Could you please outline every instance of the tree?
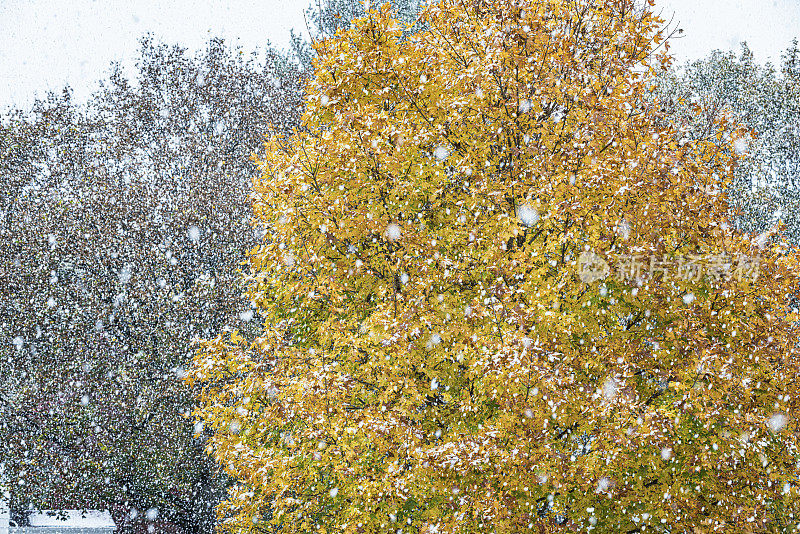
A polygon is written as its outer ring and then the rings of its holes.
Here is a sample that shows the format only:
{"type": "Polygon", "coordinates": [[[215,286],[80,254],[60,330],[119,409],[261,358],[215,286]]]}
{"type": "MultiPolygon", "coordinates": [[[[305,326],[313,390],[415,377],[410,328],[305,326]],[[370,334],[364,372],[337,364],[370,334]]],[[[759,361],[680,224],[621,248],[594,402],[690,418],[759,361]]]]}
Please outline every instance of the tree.
{"type": "Polygon", "coordinates": [[[732,182],[742,130],[714,120],[715,141],[692,140],[647,95],[669,58],[653,50],[663,42],[657,16],[628,2],[444,2],[426,8],[422,16],[429,29],[402,40],[403,28],[382,8],[319,47],[315,75],[308,87],[304,131],[268,142],[255,188],[254,214],[267,236],[250,257],[249,297],[264,316],[262,333],[250,342],[238,334],[207,340],[188,377],[203,392],[196,415],[216,432],[210,442],[215,457],[239,483],[221,509],[229,531],[298,532],[510,532],[592,528],[599,532],[792,530],[798,512],[796,398],[798,362],[794,311],[787,308],[787,296],[797,284],[796,255],[761,238],[754,242],[731,227],[722,187],[732,182]],[[625,260],[632,269],[602,277],[625,260]],[[637,257],[650,267],[636,271],[637,257]]]}
{"type": "Polygon", "coordinates": [[[798,52],[796,43],[784,53],[780,72],[770,65],[757,65],[746,43],[742,43],[742,52],[738,58],[731,52],[714,51],[709,57],[686,65],[677,71],[670,71],[661,78],[659,101],[670,110],[676,123],[687,129],[687,134],[696,140],[715,136],[713,124],[722,115],[732,118],[750,130],[749,136],[739,142],[738,150],[745,156],[737,167],[734,180],[728,192],[732,207],[737,213],[734,221],[738,228],[754,233],[764,232],[779,219],[786,223],[786,237],[796,244],[800,238],[800,222],[797,218],[799,197],[798,193],[800,129],[800,77],[797,70],[798,52]]]}
{"type": "Polygon", "coordinates": [[[796,523],[798,466],[796,309],[788,309],[787,297],[797,285],[796,253],[771,244],[767,234],[754,241],[732,227],[723,189],[732,182],[742,130],[716,118],[714,142],[689,138],[653,100],[653,78],[670,60],[653,49],[663,43],[659,18],[627,1],[516,2],[444,0],[422,12],[429,29],[402,40],[403,29],[384,7],[319,46],[315,75],[308,87],[303,131],[268,142],[255,183],[254,214],[267,235],[250,256],[249,296],[264,317],[262,333],[250,342],[237,333],[207,341],[196,357],[188,380],[203,390],[196,415],[215,432],[209,445],[218,460],[239,483],[221,508],[228,531],[299,532],[497,532],[593,530],[603,532],[791,531],[796,523]]]}
{"type": "Polygon", "coordinates": [[[204,435],[186,417],[194,400],[180,379],[190,359],[192,339],[235,325],[246,328],[254,312],[242,297],[236,270],[242,255],[259,241],[248,222],[247,183],[256,166],[248,159],[268,130],[287,131],[298,124],[301,101],[300,74],[296,67],[272,50],[248,58],[215,39],[196,57],[144,37],[135,86],[117,69],[85,107],[73,104],[67,91],[36,104],[31,113],[13,112],[4,118],[0,139],[0,178],[3,188],[0,224],[0,333],[0,448],[14,508],[110,507],[120,528],[137,513],[175,522],[186,532],[211,532],[215,521],[215,508],[229,482],[204,451],[204,435]]]}
{"type": "MultiPolygon", "coordinates": [[[[347,28],[353,21],[365,15],[369,2],[354,0],[312,0],[311,4],[305,12],[309,25],[307,29],[311,35],[311,44],[292,31],[291,48],[292,54],[299,62],[305,73],[312,73],[315,54],[313,42],[334,37],[338,30],[347,28]]],[[[388,3],[392,6],[394,15],[402,22],[407,24],[404,31],[407,35],[423,28],[418,19],[418,16],[424,4],[423,0],[392,0],[388,3]]]]}

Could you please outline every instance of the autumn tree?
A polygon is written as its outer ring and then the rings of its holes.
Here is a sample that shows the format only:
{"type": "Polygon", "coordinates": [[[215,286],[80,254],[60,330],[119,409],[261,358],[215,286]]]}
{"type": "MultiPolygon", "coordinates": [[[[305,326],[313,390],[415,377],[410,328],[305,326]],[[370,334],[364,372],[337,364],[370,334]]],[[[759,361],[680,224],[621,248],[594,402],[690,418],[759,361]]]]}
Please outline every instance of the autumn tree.
{"type": "MultiPolygon", "coordinates": [[[[292,31],[291,36],[291,55],[299,62],[305,73],[313,73],[313,59],[316,53],[313,45],[314,41],[327,39],[335,36],[337,30],[346,28],[355,20],[365,15],[370,3],[359,0],[312,0],[310,6],[305,11],[311,42],[302,36],[292,31]]],[[[392,0],[388,2],[392,7],[394,16],[401,22],[405,23],[404,32],[408,34],[418,31],[423,27],[418,16],[423,6],[423,0],[392,0]]]]}
{"type": "Polygon", "coordinates": [[[73,102],[68,91],[36,103],[29,112],[13,111],[4,117],[0,137],[0,295],[0,452],[13,509],[110,508],[121,527],[147,510],[189,532],[211,532],[215,522],[214,508],[226,489],[227,479],[204,451],[204,437],[186,417],[194,399],[180,379],[190,361],[192,340],[231,326],[246,327],[254,315],[250,303],[242,299],[237,270],[243,254],[259,240],[249,223],[248,184],[256,168],[248,156],[259,148],[265,131],[288,131],[299,122],[302,90],[296,66],[271,49],[249,57],[215,39],[198,55],[144,37],[134,82],[117,69],[84,106],[73,102]]]}
{"type": "Polygon", "coordinates": [[[214,431],[209,450],[238,483],[219,510],[229,532],[567,532],[723,532],[792,531],[798,522],[797,331],[787,296],[797,284],[796,253],[770,243],[770,233],[753,240],[733,228],[724,192],[738,162],[736,144],[745,131],[717,117],[713,139],[694,139],[675,125],[651,96],[655,76],[668,65],[661,19],[631,0],[442,1],[425,8],[421,16],[428,29],[407,37],[387,7],[371,11],[354,26],[318,44],[314,78],[308,83],[303,128],[291,136],[272,136],[259,160],[261,176],[254,180],[254,214],[266,238],[251,252],[248,296],[263,316],[263,330],[252,340],[235,333],[208,340],[196,357],[188,378],[201,392],[196,416],[214,431]]]}

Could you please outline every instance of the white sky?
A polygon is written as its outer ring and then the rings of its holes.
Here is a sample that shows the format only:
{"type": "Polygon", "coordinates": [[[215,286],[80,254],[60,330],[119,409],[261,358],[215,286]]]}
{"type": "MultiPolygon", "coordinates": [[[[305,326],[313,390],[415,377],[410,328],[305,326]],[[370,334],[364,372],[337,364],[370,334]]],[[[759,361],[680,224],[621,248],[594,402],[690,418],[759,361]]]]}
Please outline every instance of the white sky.
{"type": "Polygon", "coordinates": [[[0,0],[0,109],[6,109],[10,104],[26,105],[33,101],[34,92],[43,97],[48,89],[59,91],[68,83],[74,90],[76,99],[83,99],[97,87],[97,80],[106,76],[113,60],[131,68],[138,52],[138,39],[148,31],[169,44],[179,44],[193,52],[204,48],[209,39],[216,36],[224,38],[229,44],[241,44],[246,51],[265,46],[268,41],[281,48],[288,47],[290,28],[306,31],[303,10],[309,6],[308,0],[0,0]]]}
{"type": "Polygon", "coordinates": [[[672,43],[671,52],[680,60],[700,58],[715,49],[733,49],[739,51],[739,43],[745,40],[753,51],[756,59],[762,63],[769,60],[777,66],[780,62],[780,53],[790,46],[793,38],[800,38],[800,0],[656,0],[656,10],[662,10],[662,18],[669,20],[673,14],[677,25],[684,30],[684,36],[672,43]]]}
{"type": "MultiPolygon", "coordinates": [[[[111,60],[130,66],[137,54],[138,38],[148,30],[169,44],[177,43],[193,51],[202,48],[211,36],[221,36],[231,43],[239,43],[248,51],[270,42],[280,47],[287,46],[290,28],[305,29],[303,13],[309,0],[0,0],[0,110],[12,105],[28,106],[35,95],[43,96],[47,89],[60,90],[66,83],[72,86],[78,99],[84,99],[96,86],[96,81],[106,75],[111,60]]],[[[793,37],[800,37],[800,0],[657,0],[657,6],[668,20],[673,13],[685,36],[674,42],[672,50],[680,60],[702,57],[713,49],[738,49],[739,41],[746,40],[754,51],[757,60],[778,62],[781,51],[788,47],[793,37]]]]}

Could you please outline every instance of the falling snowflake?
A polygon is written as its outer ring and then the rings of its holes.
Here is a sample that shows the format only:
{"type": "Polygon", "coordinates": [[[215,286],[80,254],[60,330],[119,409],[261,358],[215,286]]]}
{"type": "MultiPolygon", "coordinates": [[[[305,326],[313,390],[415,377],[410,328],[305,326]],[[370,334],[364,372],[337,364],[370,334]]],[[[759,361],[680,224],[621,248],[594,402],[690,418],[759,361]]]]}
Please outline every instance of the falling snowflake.
{"type": "Polygon", "coordinates": [[[126,264],[120,271],[118,275],[119,281],[122,284],[126,284],[130,281],[132,274],[132,270],[130,265],[126,264]]]}
{"type": "Polygon", "coordinates": [[[779,432],[787,425],[788,419],[786,415],[782,413],[777,413],[772,415],[768,421],[767,425],[772,432],[779,432]]]}
{"type": "Polygon", "coordinates": [[[602,393],[604,398],[608,401],[612,401],[616,396],[618,392],[619,386],[617,380],[611,377],[607,377],[603,384],[602,393]]]}
{"type": "Polygon", "coordinates": [[[433,334],[429,339],[426,345],[429,350],[441,343],[441,338],[439,334],[433,334]]]}
{"type": "Polygon", "coordinates": [[[200,240],[201,231],[200,231],[199,227],[193,225],[193,226],[189,227],[188,232],[188,236],[191,242],[197,244],[200,240]]]}
{"type": "Polygon", "coordinates": [[[627,240],[630,236],[631,228],[629,222],[624,219],[617,225],[617,232],[623,239],[627,240]]]}
{"type": "Polygon", "coordinates": [[[528,205],[522,205],[518,210],[518,216],[521,222],[526,226],[531,227],[537,224],[539,220],[540,216],[536,209],[528,205]]]}
{"type": "Polygon", "coordinates": [[[401,235],[401,229],[399,225],[392,223],[387,226],[385,233],[387,240],[392,241],[396,241],[400,239],[401,235]]]}

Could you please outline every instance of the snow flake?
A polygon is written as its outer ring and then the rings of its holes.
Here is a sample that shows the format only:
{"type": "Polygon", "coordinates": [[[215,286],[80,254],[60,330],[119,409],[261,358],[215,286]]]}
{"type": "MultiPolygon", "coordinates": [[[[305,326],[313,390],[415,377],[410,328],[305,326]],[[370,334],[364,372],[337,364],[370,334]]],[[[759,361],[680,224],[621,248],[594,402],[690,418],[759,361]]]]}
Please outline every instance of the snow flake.
{"type": "Polygon", "coordinates": [[[770,230],[761,233],[752,239],[752,243],[760,249],[763,249],[772,234],[770,230]]]}
{"type": "Polygon", "coordinates": [[[616,379],[612,377],[608,377],[603,384],[602,391],[603,397],[608,401],[612,401],[616,397],[619,388],[619,384],[616,379]]]}
{"type": "Polygon", "coordinates": [[[627,240],[630,235],[631,229],[630,225],[627,220],[623,219],[617,226],[617,232],[623,239],[627,240]]]}
{"type": "Polygon", "coordinates": [[[538,222],[540,217],[538,212],[532,207],[528,205],[522,205],[518,210],[517,214],[520,220],[525,226],[532,227],[538,222]]]}
{"type": "Polygon", "coordinates": [[[200,240],[201,230],[196,226],[194,225],[188,228],[188,236],[191,242],[197,244],[200,240]]]}
{"type": "Polygon", "coordinates": [[[131,280],[132,272],[130,264],[126,264],[118,273],[119,282],[122,284],[126,284],[131,280]]]}
{"type": "Polygon", "coordinates": [[[400,239],[401,235],[401,229],[399,225],[392,223],[387,226],[385,233],[387,240],[392,241],[396,241],[400,239]]]}
{"type": "Polygon", "coordinates": [[[772,432],[779,432],[787,425],[788,419],[786,415],[782,413],[777,413],[772,415],[768,421],[767,425],[772,432]]]}
{"type": "Polygon", "coordinates": [[[450,151],[448,147],[441,145],[434,150],[434,154],[435,158],[439,161],[444,161],[449,157],[450,151]]]}

